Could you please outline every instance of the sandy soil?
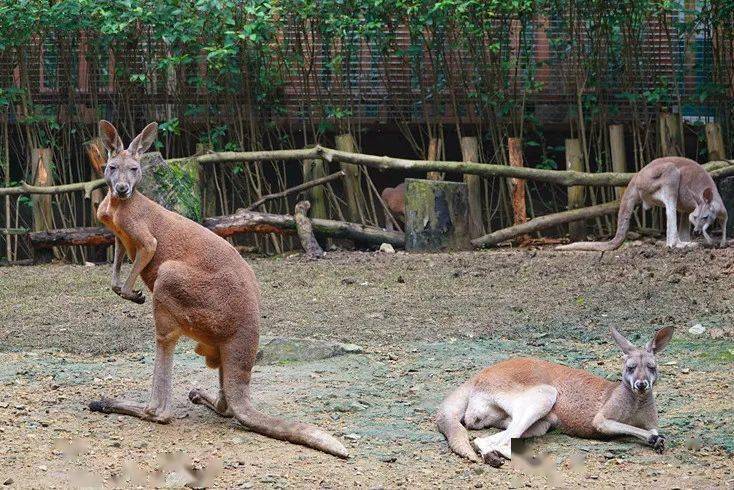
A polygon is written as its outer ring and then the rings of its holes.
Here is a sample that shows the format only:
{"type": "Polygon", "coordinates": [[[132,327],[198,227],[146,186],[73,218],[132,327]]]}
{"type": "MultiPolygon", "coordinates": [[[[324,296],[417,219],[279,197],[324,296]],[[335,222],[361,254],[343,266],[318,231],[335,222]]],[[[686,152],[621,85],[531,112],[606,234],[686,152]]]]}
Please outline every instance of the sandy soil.
{"type": "Polygon", "coordinates": [[[652,244],[631,244],[616,253],[559,253],[548,249],[432,255],[337,253],[315,263],[296,256],[250,259],[263,288],[263,335],[337,340],[361,345],[365,352],[316,361],[256,367],[253,390],[257,406],[267,412],[318,424],[344,440],[354,456],[346,462],[304,448],[254,435],[186,400],[190,387],[216,388],[216,374],[192,353],[192,343],[180,342],[176,359],[174,390],[176,420],[166,427],[127,417],[89,413],[86,403],[105,394],[146,400],[152,366],[153,325],[149,301],[143,307],[122,301],[108,289],[109,267],[50,266],[0,269],[0,483],[16,488],[81,485],[178,487],[185,483],[182,461],[196,468],[215,487],[268,488],[518,487],[547,485],[672,488],[734,487],[732,420],[734,416],[734,303],[732,299],[734,250],[668,251],[652,244]],[[515,355],[533,355],[589,370],[616,380],[620,373],[619,353],[606,334],[612,324],[641,344],[657,327],[676,326],[674,342],[659,358],[662,375],[656,390],[661,414],[661,432],[668,436],[669,451],[661,456],[632,440],[590,441],[553,433],[532,441],[531,452],[554,455],[533,470],[509,467],[497,470],[461,460],[450,453],[431,419],[441,398],[482,366],[515,355]],[[701,335],[690,334],[689,327],[701,323],[707,330],[701,335]]]}

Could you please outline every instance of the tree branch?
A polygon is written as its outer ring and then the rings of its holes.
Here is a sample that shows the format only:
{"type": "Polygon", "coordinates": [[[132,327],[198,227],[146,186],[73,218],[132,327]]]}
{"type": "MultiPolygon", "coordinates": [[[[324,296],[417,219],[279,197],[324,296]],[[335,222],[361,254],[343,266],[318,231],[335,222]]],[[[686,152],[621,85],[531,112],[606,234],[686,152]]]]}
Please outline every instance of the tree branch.
{"type": "Polygon", "coordinates": [[[342,177],[346,175],[344,171],[339,171],[324,177],[312,180],[277,193],[274,193],[264,196],[250,205],[244,210],[252,211],[268,201],[278,198],[287,196],[317,186],[322,185],[342,177]]]}

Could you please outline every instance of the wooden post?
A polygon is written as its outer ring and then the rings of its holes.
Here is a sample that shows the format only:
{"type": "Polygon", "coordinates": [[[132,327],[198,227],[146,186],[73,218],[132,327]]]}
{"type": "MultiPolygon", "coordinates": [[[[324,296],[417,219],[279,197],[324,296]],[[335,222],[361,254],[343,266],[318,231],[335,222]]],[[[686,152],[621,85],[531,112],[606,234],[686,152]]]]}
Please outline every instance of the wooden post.
{"type": "MultiPolygon", "coordinates": [[[[467,185],[469,209],[469,217],[471,238],[475,238],[484,234],[484,228],[482,218],[482,178],[476,175],[464,174],[463,180],[467,185]]],[[[462,153],[462,160],[468,162],[479,163],[478,141],[476,137],[462,137],[460,142],[462,153]]]]}
{"type": "MultiPolygon", "coordinates": [[[[341,168],[346,172],[345,181],[345,191],[347,200],[350,222],[363,223],[362,195],[359,165],[342,163],[341,168]]],[[[351,153],[355,152],[356,145],[353,136],[349,133],[337,135],[335,141],[337,150],[351,153]]]]}
{"type": "MultiPolygon", "coordinates": [[[[624,125],[619,124],[609,126],[609,132],[611,152],[612,166],[614,172],[627,172],[627,164],[624,137],[624,125]]],[[[626,188],[625,186],[620,186],[615,188],[616,198],[620,199],[626,188]]]]}
{"type": "Polygon", "coordinates": [[[683,146],[682,137],[680,129],[680,118],[678,114],[666,113],[661,113],[658,122],[658,128],[661,156],[679,156],[683,154],[683,146]]]}
{"type": "MultiPolygon", "coordinates": [[[[217,216],[217,200],[216,177],[215,165],[203,163],[199,165],[198,173],[201,214],[202,218],[217,216]]],[[[213,147],[207,143],[196,143],[196,155],[203,155],[209,152],[213,147]]]]}
{"type": "MultiPolygon", "coordinates": [[[[51,148],[33,148],[31,153],[32,161],[32,167],[34,174],[34,185],[46,187],[54,185],[52,170],[52,160],[53,154],[51,148]]],[[[52,195],[32,195],[33,225],[34,232],[47,231],[53,229],[53,220],[52,195]]],[[[55,254],[52,249],[45,249],[34,256],[35,263],[46,263],[50,262],[55,254]]]]}
{"type": "MultiPolygon", "coordinates": [[[[323,186],[316,186],[308,190],[307,200],[311,203],[311,216],[317,218],[328,218],[326,195],[326,191],[323,186]]],[[[320,159],[307,159],[303,161],[303,182],[309,182],[313,180],[325,177],[327,174],[324,161],[320,159]]]]}
{"type": "Polygon", "coordinates": [[[298,235],[307,258],[321,258],[324,254],[323,250],[314,236],[313,229],[311,221],[308,217],[308,212],[311,204],[307,201],[300,201],[295,205],[294,218],[298,235]]]}
{"type": "Polygon", "coordinates": [[[471,248],[468,191],[466,183],[411,179],[406,179],[405,202],[406,221],[405,226],[405,246],[407,251],[438,251],[467,250],[471,248]]]}
{"type": "MultiPolygon", "coordinates": [[[[565,139],[566,163],[567,170],[571,170],[584,173],[585,169],[580,142],[578,139],[565,139]]],[[[568,188],[568,204],[567,208],[570,210],[581,208],[585,206],[585,188],[582,186],[572,186],[568,188]]],[[[569,223],[569,234],[572,240],[576,241],[585,239],[585,223],[582,221],[569,223]]]]}
{"type": "MultiPolygon", "coordinates": [[[[104,171],[103,169],[106,162],[106,151],[103,144],[99,138],[95,138],[83,144],[92,169],[92,175],[94,179],[102,178],[104,171]]],[[[104,197],[104,191],[101,187],[93,190],[91,194],[90,226],[99,226],[101,225],[97,218],[97,212],[99,205],[104,197]]],[[[97,247],[91,247],[89,258],[90,262],[100,263],[107,261],[107,246],[99,246],[97,247]]]]}
{"type": "Polygon", "coordinates": [[[725,155],[723,139],[721,127],[719,123],[707,123],[705,126],[708,155],[708,160],[710,161],[725,160],[725,155]]]}
{"type": "MultiPolygon", "coordinates": [[[[514,225],[525,223],[527,220],[526,206],[525,187],[526,180],[522,179],[511,178],[513,214],[513,221],[514,225]]],[[[521,138],[508,138],[509,162],[512,167],[524,167],[521,138]]]]}
{"type": "MultiPolygon", "coordinates": [[[[443,145],[443,139],[434,137],[429,139],[429,145],[427,155],[427,159],[431,161],[439,160],[443,145]]],[[[444,176],[442,172],[428,172],[426,178],[429,180],[443,180],[444,176]]]]}

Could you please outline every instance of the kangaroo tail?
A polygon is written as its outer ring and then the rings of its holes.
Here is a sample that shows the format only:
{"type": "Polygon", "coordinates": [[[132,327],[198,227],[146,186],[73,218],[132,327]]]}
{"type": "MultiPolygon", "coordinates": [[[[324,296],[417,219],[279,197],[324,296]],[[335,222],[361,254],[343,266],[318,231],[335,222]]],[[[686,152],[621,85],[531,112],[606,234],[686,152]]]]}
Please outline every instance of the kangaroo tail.
{"type": "Polygon", "coordinates": [[[471,388],[470,383],[466,383],[460,387],[449,395],[442,403],[436,417],[436,421],[439,431],[444,435],[451,450],[460,456],[476,462],[480,461],[471,444],[467,429],[463,426],[461,421],[468,405],[471,388]]]}
{"type": "Polygon", "coordinates": [[[639,201],[639,193],[632,180],[625,191],[622,197],[618,214],[617,229],[615,235],[612,240],[604,242],[578,242],[556,247],[556,250],[560,250],[567,251],[571,250],[592,251],[608,251],[615,250],[621,246],[625,239],[628,231],[632,215],[636,206],[639,201]]]}
{"type": "Polygon", "coordinates": [[[267,415],[255,409],[251,404],[251,400],[247,399],[235,405],[229,404],[236,419],[243,425],[252,431],[265,436],[309,447],[345,459],[349,457],[348,451],[341,442],[326,432],[310,424],[295,422],[267,415]]]}

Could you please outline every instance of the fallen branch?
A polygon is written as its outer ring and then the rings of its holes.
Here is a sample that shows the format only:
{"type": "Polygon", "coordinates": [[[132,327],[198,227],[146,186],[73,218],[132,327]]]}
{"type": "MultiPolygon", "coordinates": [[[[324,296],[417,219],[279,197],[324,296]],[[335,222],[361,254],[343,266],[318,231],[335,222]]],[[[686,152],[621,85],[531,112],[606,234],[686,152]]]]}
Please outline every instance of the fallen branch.
{"type": "Polygon", "coordinates": [[[264,196],[247,207],[245,210],[252,211],[267,202],[274,199],[283,197],[303,191],[316,186],[322,185],[342,177],[346,175],[344,171],[339,171],[327,176],[305,182],[302,184],[285,190],[280,192],[274,193],[264,196]]]}
{"type": "Polygon", "coordinates": [[[311,206],[309,201],[300,201],[295,206],[294,217],[299,238],[303,248],[308,258],[321,258],[324,254],[323,250],[314,236],[311,221],[308,217],[307,213],[311,206]]]}
{"type": "MultiPolygon", "coordinates": [[[[204,221],[203,225],[219,235],[225,237],[243,233],[271,233],[292,235],[298,232],[294,216],[246,211],[240,211],[233,215],[209,218],[204,221]]],[[[350,239],[356,242],[372,245],[379,245],[384,242],[389,243],[396,247],[404,247],[404,233],[390,232],[374,227],[339,221],[320,219],[311,220],[314,233],[318,236],[350,239]]],[[[35,248],[48,248],[60,246],[79,245],[83,246],[113,244],[114,235],[104,227],[89,227],[87,228],[59,229],[28,234],[31,244],[35,248]]]]}
{"type": "Polygon", "coordinates": [[[535,218],[527,222],[499,230],[475,239],[471,241],[472,245],[477,248],[491,246],[513,238],[520,235],[526,234],[564,224],[610,214],[616,213],[619,207],[619,202],[615,201],[594,206],[576,209],[547,215],[535,218]]]}
{"type": "MultiPolygon", "coordinates": [[[[203,225],[219,235],[225,237],[240,233],[263,233],[296,234],[296,225],[294,217],[289,215],[280,215],[242,210],[233,215],[210,218],[204,220],[203,225]]],[[[311,220],[315,235],[320,237],[343,238],[350,239],[356,242],[373,245],[379,245],[383,243],[389,243],[397,247],[404,247],[404,233],[386,231],[380,228],[340,221],[315,218],[311,220]]]]}
{"type": "Polygon", "coordinates": [[[93,190],[105,185],[105,179],[96,179],[96,180],[84,182],[52,186],[35,186],[22,181],[19,186],[0,188],[0,196],[24,195],[31,194],[56,194],[80,191],[84,191],[85,198],[89,198],[93,190]]]}

